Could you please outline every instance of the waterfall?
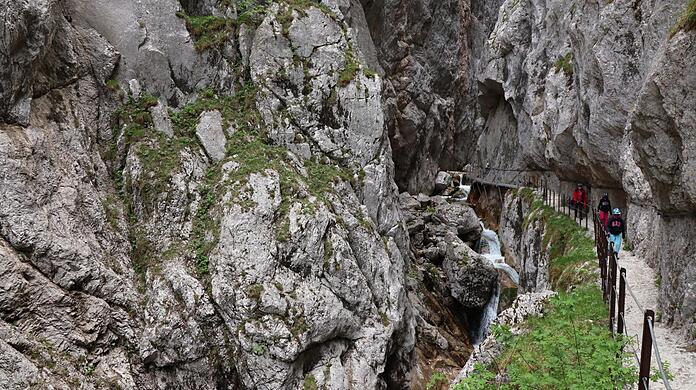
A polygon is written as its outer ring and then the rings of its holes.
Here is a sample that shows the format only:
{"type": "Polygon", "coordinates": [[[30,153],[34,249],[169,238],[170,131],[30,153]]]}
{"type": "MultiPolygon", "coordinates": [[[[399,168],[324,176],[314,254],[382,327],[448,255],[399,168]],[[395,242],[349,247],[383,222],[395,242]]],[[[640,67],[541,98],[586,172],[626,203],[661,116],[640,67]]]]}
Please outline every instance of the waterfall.
{"type": "MultiPolygon", "coordinates": [[[[483,256],[488,259],[495,268],[505,272],[515,284],[519,285],[519,275],[516,270],[509,266],[502,255],[499,238],[495,231],[485,228],[481,222],[483,229],[481,237],[481,246],[480,251],[483,256]]],[[[498,282],[489,301],[484,308],[478,328],[473,336],[474,342],[476,345],[485,340],[492,322],[497,318],[501,287],[498,282]]]]}
{"type": "Polygon", "coordinates": [[[506,272],[515,284],[519,285],[519,275],[515,269],[505,263],[505,259],[502,255],[500,245],[499,238],[496,232],[492,230],[484,228],[481,237],[482,242],[481,249],[482,255],[491,261],[492,264],[495,268],[506,272]]]}
{"type": "Polygon", "coordinates": [[[477,345],[484,341],[488,334],[490,326],[497,317],[498,306],[500,297],[500,283],[498,283],[491,296],[491,298],[484,308],[481,317],[478,328],[473,336],[474,345],[477,345]]]}

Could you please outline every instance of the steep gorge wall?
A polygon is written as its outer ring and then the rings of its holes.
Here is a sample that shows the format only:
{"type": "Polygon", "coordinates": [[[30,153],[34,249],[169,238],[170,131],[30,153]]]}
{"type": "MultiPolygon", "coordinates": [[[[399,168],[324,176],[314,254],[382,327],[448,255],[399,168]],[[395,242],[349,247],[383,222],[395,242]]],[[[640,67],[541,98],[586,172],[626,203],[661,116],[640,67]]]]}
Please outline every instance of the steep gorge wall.
{"type": "Polygon", "coordinates": [[[361,0],[384,74],[384,90],[383,101],[386,123],[392,145],[397,183],[402,191],[431,193],[438,170],[459,170],[472,158],[480,129],[477,72],[484,48],[483,43],[493,27],[502,0],[486,1],[455,0],[361,0]]]}
{"type": "Polygon", "coordinates": [[[414,321],[403,280],[408,262],[408,238],[397,204],[390,147],[384,127],[380,78],[368,73],[369,35],[358,33],[362,10],[344,1],[328,1],[323,4],[271,3],[259,13],[244,14],[230,2],[186,1],[107,2],[47,1],[4,3],[0,70],[3,82],[0,116],[0,275],[0,353],[0,388],[43,386],[59,388],[300,388],[305,385],[335,388],[377,388],[404,383],[408,378],[391,375],[388,361],[407,362],[413,346],[414,321]],[[185,27],[189,15],[218,15],[218,35],[195,36],[185,27]]]}

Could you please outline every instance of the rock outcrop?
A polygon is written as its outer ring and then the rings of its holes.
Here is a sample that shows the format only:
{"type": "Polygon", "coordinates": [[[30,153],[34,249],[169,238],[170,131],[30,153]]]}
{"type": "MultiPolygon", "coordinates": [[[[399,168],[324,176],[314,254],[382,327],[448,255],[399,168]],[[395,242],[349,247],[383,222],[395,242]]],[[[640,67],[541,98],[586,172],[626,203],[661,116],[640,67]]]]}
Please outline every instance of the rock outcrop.
{"type": "Polygon", "coordinates": [[[364,60],[373,52],[368,35],[351,27],[364,25],[361,6],[341,1],[318,4],[280,2],[246,9],[204,1],[89,2],[77,1],[14,2],[4,9],[3,78],[0,136],[0,226],[3,287],[0,291],[0,347],[7,358],[0,362],[0,388],[24,388],[37,385],[61,388],[173,388],[380,388],[405,385],[413,349],[415,321],[407,295],[405,276],[409,261],[409,240],[398,206],[391,154],[381,108],[381,78],[368,70],[364,60]]]}
{"type": "Polygon", "coordinates": [[[431,197],[421,194],[416,197],[403,192],[399,198],[410,237],[411,246],[415,259],[411,264],[408,275],[410,300],[413,304],[416,321],[416,337],[410,388],[422,389],[436,370],[454,378],[472,351],[471,338],[480,325],[484,309],[497,292],[499,274],[491,263],[472,249],[478,242],[481,236],[481,227],[479,219],[475,213],[464,201],[438,196],[431,197]]]}

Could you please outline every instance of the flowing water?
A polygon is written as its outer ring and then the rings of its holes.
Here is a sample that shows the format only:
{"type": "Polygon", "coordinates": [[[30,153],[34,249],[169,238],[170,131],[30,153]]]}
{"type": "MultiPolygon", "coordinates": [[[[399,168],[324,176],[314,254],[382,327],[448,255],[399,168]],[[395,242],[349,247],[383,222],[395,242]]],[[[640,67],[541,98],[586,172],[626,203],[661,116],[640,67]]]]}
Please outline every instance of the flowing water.
{"type": "MultiPolygon", "coordinates": [[[[480,251],[483,256],[488,259],[495,268],[505,272],[515,284],[519,285],[519,274],[510,266],[506,263],[501,251],[499,238],[496,232],[484,227],[481,237],[481,247],[480,251]]],[[[474,334],[474,343],[478,344],[486,339],[491,323],[497,318],[501,287],[499,282],[489,301],[483,311],[478,329],[474,334]]]]}

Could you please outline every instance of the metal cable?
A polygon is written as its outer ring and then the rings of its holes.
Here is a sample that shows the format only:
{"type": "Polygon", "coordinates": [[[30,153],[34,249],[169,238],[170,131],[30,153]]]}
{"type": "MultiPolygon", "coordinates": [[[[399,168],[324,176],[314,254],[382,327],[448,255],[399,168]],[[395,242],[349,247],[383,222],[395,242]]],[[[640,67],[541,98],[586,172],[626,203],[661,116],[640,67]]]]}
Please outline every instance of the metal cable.
{"type": "Polygon", "coordinates": [[[657,364],[664,384],[667,390],[672,390],[670,386],[665,373],[660,355],[656,338],[654,333],[653,322],[652,324],[653,319],[648,316],[648,326],[652,340],[653,344],[653,348],[655,352],[655,356],[657,360],[657,364]]]}
{"type": "Polygon", "coordinates": [[[624,277],[625,286],[627,290],[630,294],[636,304],[640,310],[640,311],[644,313],[645,311],[628,283],[626,278],[625,275],[622,275],[623,279],[624,277]]]}

